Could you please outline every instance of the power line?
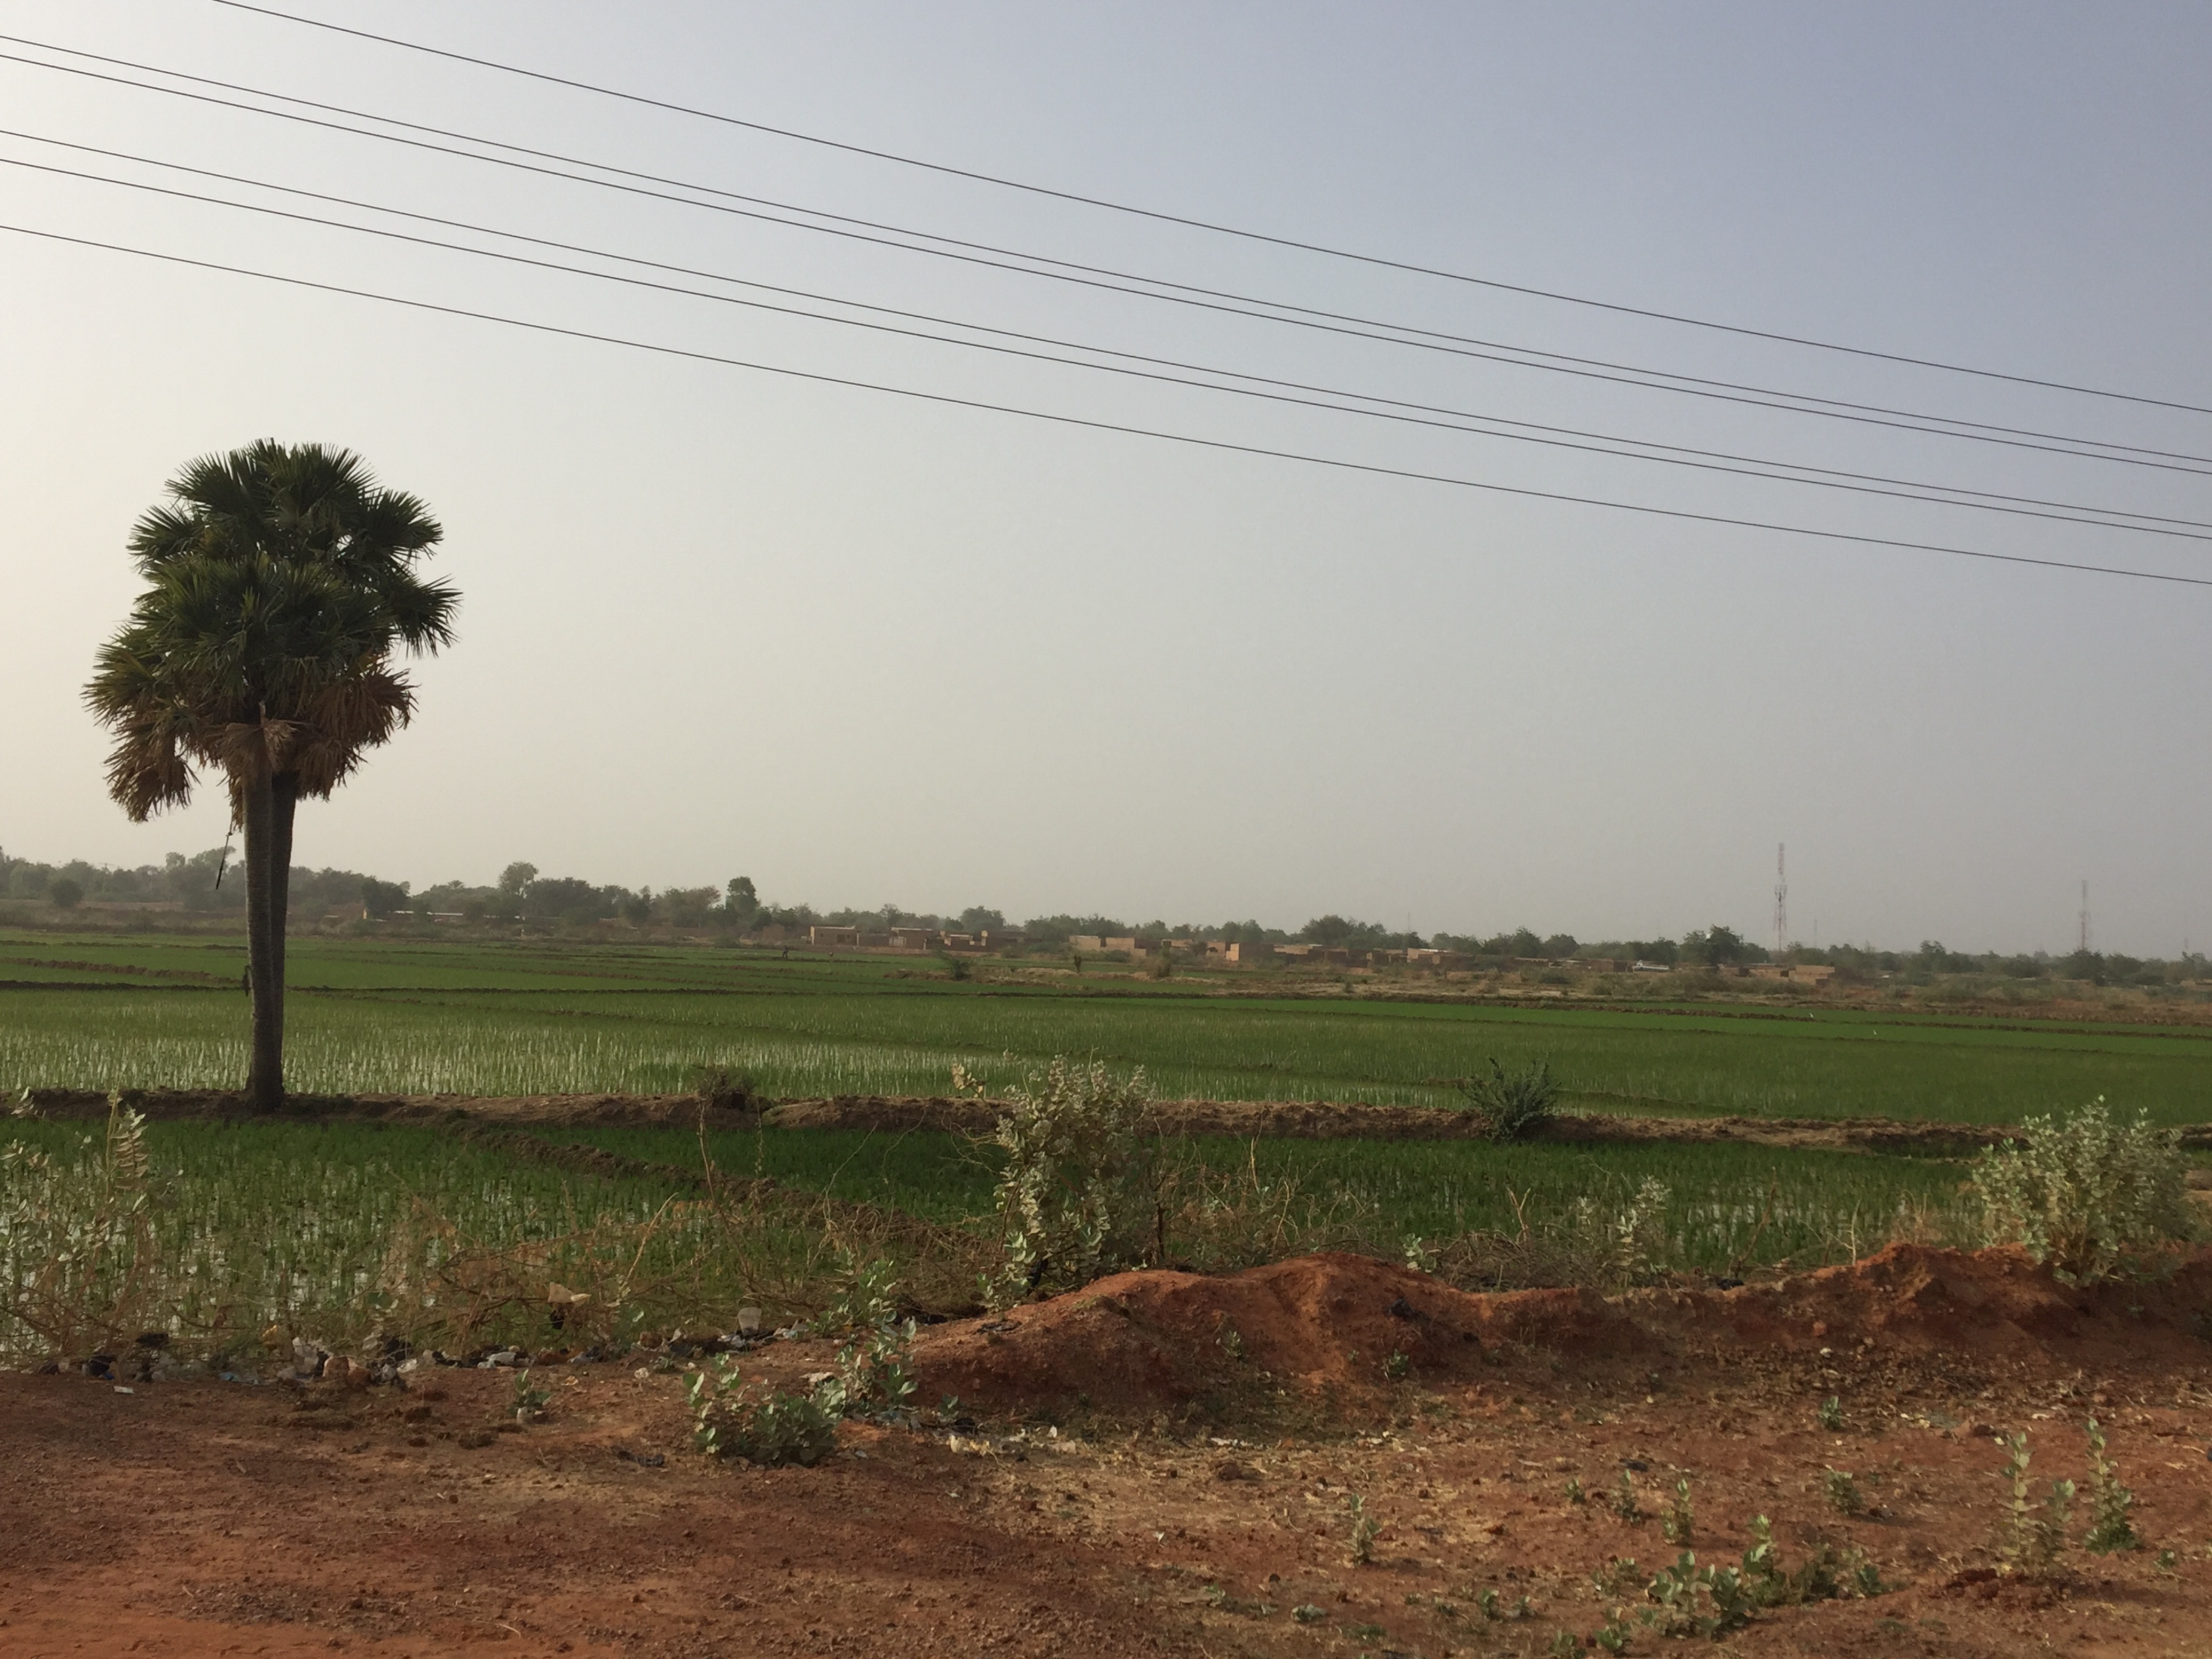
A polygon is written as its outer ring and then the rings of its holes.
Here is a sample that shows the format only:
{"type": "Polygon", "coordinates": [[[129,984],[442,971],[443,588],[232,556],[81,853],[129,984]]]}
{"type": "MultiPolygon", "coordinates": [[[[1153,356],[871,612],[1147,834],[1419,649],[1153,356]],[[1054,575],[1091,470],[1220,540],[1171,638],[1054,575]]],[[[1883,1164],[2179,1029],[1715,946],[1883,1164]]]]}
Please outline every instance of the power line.
{"type": "Polygon", "coordinates": [[[1905,365],[2191,413],[2212,414],[2212,408],[1755,328],[1529,286],[1301,240],[943,164],[700,108],[251,3],[244,0],[214,0],[219,5],[548,83],[851,154],[1110,211],[1278,246],[1443,280],[1705,330],[1905,365]]]}
{"type": "Polygon", "coordinates": [[[686,206],[1034,277],[1411,349],[1763,409],[2160,470],[2192,471],[2212,462],[2208,456],[1820,397],[1559,353],[1363,318],[1066,261],[834,213],[338,106],[1,33],[3,40],[267,99],[617,175],[602,179],[255,105],[0,52],[4,61],[686,206]],[[629,178],[723,199],[708,202],[618,181],[629,178]],[[817,224],[777,216],[793,212],[833,222],[817,224]],[[937,247],[889,239],[893,235],[944,244],[937,247]]]}
{"type": "Polygon", "coordinates": [[[1391,405],[1385,409],[1372,409],[1186,378],[948,336],[752,300],[528,257],[264,205],[0,155],[0,165],[9,166],[302,222],[603,281],[847,326],[863,328],[936,343],[1209,391],[1439,429],[1658,464],[1681,466],[1776,482],[1845,490],[1888,498],[2035,518],[2052,521],[2198,540],[2212,540],[2210,523],[2069,503],[2045,501],[1936,483],[1874,478],[1873,475],[1836,473],[1834,470],[1808,467],[1801,470],[1833,474],[1829,477],[1803,477],[1760,468],[1792,466],[1798,465],[1655,444],[1646,447],[1678,451],[1673,454],[1650,454],[1606,445],[1646,444],[1646,441],[1603,434],[1589,434],[1348,391],[1245,374],[1239,371],[1148,356],[884,307],[641,258],[617,252],[500,230],[483,225],[368,203],[155,160],[0,129],[0,136],[17,137],[198,175],[423,222],[576,253],[726,283],[951,327],[1185,370],[1193,374],[1222,375],[1269,386],[1391,405]],[[1492,422],[1500,425],[1534,428],[1539,433],[1570,433],[1566,437],[1531,435],[1528,431],[1499,431],[1458,423],[1463,421],[1492,422]],[[1984,497],[1980,500],[1953,500],[1948,495],[1917,493],[1927,489],[1984,497]],[[1575,437],[1592,437],[1596,442],[1573,442],[1575,437]],[[1891,489],[1879,487],[1890,482],[1909,487],[1891,489]],[[1399,414],[1392,410],[1420,410],[1422,414],[1399,414]],[[2124,519],[2145,520],[2143,523],[2118,522],[2124,519]],[[1723,464],[1740,460],[1748,464],[1741,466],[1723,464]]]}
{"type": "MultiPolygon", "coordinates": [[[[1680,455],[1814,473],[1824,477],[1974,496],[1985,500],[2212,530],[2212,523],[2021,495],[1767,459],[1537,422],[1255,374],[1212,365],[1202,365],[890,307],[592,247],[320,191],[12,129],[0,128],[0,135],[202,178],[430,223],[524,243],[857,309],[1139,362],[1249,380],[1255,383],[1350,398],[1417,411],[1607,443],[1629,444],[1680,455]]],[[[266,210],[218,198],[194,198],[257,211],[266,210]]],[[[118,185],[131,183],[101,175],[72,173],[118,185]]],[[[35,167],[40,164],[10,161],[9,164],[35,167]]]]}
{"type": "Polygon", "coordinates": [[[1759,520],[1551,491],[1303,453],[1038,410],[772,364],[454,306],[0,222],[0,231],[172,264],[584,341],[949,406],[1015,416],[1069,427],[1120,434],[1352,472],[1701,523],[1771,532],[1824,540],[2212,589],[2212,578],[2045,558],[1759,520]]]}

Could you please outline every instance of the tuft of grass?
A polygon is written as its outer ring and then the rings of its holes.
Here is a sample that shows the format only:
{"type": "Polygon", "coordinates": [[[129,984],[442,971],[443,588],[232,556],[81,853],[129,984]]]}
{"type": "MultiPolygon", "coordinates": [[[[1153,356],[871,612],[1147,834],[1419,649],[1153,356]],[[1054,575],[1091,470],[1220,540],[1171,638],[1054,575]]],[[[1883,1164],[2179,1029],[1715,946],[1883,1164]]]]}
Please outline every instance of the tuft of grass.
{"type": "Polygon", "coordinates": [[[1822,1401],[1818,1410],[1818,1417],[1821,1426],[1829,1432],[1841,1433],[1845,1426],[1839,1395],[1832,1395],[1822,1401]]]}

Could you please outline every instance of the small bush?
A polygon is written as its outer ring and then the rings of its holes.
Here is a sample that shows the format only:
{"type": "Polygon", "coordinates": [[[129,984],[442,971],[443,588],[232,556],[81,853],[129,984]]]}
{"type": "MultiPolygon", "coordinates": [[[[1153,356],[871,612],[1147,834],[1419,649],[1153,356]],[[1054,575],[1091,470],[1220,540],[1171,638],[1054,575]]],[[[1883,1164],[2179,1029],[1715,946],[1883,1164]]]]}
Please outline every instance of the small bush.
{"type": "Polygon", "coordinates": [[[758,1094],[757,1086],[750,1074],[723,1065],[697,1067],[694,1073],[694,1090],[704,1103],[718,1110],[735,1111],[758,1110],[767,1103],[758,1094]]]}
{"type": "Polygon", "coordinates": [[[1471,1078],[1460,1085],[1466,1110],[1482,1122],[1488,1139],[1503,1142],[1522,1139],[1534,1127],[1553,1115],[1559,1093],[1547,1060],[1524,1064],[1509,1071],[1493,1057],[1489,1062],[1490,1075],[1471,1078]]]}
{"type": "Polygon", "coordinates": [[[842,1418],[871,1416],[913,1423],[910,1401],[915,1389],[908,1365],[915,1324],[880,1325],[865,1339],[848,1343],[838,1356],[838,1370],[805,1394],[782,1395],[741,1383],[737,1362],[726,1357],[695,1373],[686,1389],[694,1421],[694,1445],[710,1456],[735,1457],[763,1466],[813,1465],[835,1450],[836,1425],[842,1418]]]}
{"type": "Polygon", "coordinates": [[[1613,1512],[1623,1522],[1632,1524],[1641,1522],[1645,1516],[1640,1505],[1638,1495],[1630,1472],[1623,1468],[1612,1502],[1613,1512]]]}
{"type": "Polygon", "coordinates": [[[1826,1470],[1825,1488],[1828,1503],[1838,1513],[1847,1517],[1859,1515],[1865,1509],[1865,1501],[1851,1472],[1831,1468],[1826,1470]]]}
{"type": "Polygon", "coordinates": [[[1607,1208],[1589,1194],[1577,1198],[1568,1208],[1559,1243],[1568,1260],[1576,1264],[1577,1282],[1607,1283],[1620,1287],[1649,1282],[1664,1273],[1675,1252],[1666,1225],[1672,1190],[1663,1182],[1648,1176],[1617,1209],[1607,1208]]]}
{"type": "Polygon", "coordinates": [[[834,1451],[844,1389],[839,1379],[828,1379],[810,1395],[780,1395],[740,1383],[736,1362],[726,1358],[693,1376],[687,1392],[694,1419],[694,1445],[709,1456],[734,1457],[768,1468],[793,1464],[810,1467],[834,1451]]]}
{"type": "Polygon", "coordinates": [[[2026,1436],[2016,1432],[2008,1439],[2008,1458],[2002,1477],[2008,1484],[2001,1553],[2008,1567],[2027,1577],[2050,1577],[2058,1571],[2067,1544],[2067,1527],[2076,1488],[2071,1480],[2055,1480],[2042,1503],[2035,1502],[2029,1471],[2031,1457],[2026,1436]]]}
{"type": "Polygon", "coordinates": [[[913,1423],[912,1401],[916,1387],[911,1370],[911,1349],[917,1323],[910,1318],[902,1323],[880,1326],[862,1339],[856,1339],[840,1350],[835,1382],[840,1392],[832,1401],[842,1416],[872,1416],[885,1420],[913,1423]]]}
{"type": "Polygon", "coordinates": [[[2185,1162],[2174,1132],[2156,1130],[2142,1113],[2131,1123],[2114,1120],[2101,1097],[2065,1118],[2042,1116],[2024,1122],[2020,1143],[1990,1150],[1974,1165],[1973,1182],[1993,1242],[2021,1243],[2069,1282],[2093,1282],[2195,1231],[2185,1195],[2185,1162]]]}
{"type": "Polygon", "coordinates": [[[839,1294],[811,1324],[815,1334],[831,1336],[871,1331],[893,1324],[896,1321],[901,1288],[894,1263],[880,1258],[862,1262],[847,1250],[840,1255],[837,1271],[839,1294]]]}
{"type": "MultiPolygon", "coordinates": [[[[1102,1062],[1075,1063],[1056,1056],[1043,1073],[1028,1074],[1023,1084],[1006,1091],[1006,1109],[989,1139],[1004,1157],[995,1196],[1007,1261],[995,1280],[985,1287],[994,1307],[1008,1306],[1036,1291],[1079,1288],[1100,1276],[1140,1264],[1164,1223],[1159,1206],[1160,1163],[1157,1137],[1150,1132],[1150,1091],[1141,1069],[1118,1082],[1102,1062]]],[[[954,1085],[961,1092],[981,1092],[963,1068],[955,1066],[954,1085]]]]}
{"type": "Polygon", "coordinates": [[[1673,1497],[1662,1518],[1662,1534],[1668,1541],[1680,1546],[1686,1546],[1693,1541],[1694,1519],[1690,1482],[1686,1475],[1678,1479],[1673,1497]]]}
{"type": "Polygon", "coordinates": [[[2091,1527],[2082,1543],[2091,1553],[2107,1554],[2141,1548],[2142,1541],[2132,1525],[2133,1492],[2119,1482],[2118,1468],[2106,1455],[2106,1442],[2100,1425],[2094,1417],[2087,1421],[2086,1431],[2092,1462],[2091,1485],[2091,1527]]]}
{"type": "Polygon", "coordinates": [[[58,1158],[18,1142],[0,1152],[0,1349],[15,1344],[20,1327],[53,1355],[74,1357],[165,1321],[156,1289],[160,1252],[151,1214],[162,1196],[146,1149],[144,1118],[112,1094],[105,1138],[81,1137],[76,1158],[58,1158]]]}

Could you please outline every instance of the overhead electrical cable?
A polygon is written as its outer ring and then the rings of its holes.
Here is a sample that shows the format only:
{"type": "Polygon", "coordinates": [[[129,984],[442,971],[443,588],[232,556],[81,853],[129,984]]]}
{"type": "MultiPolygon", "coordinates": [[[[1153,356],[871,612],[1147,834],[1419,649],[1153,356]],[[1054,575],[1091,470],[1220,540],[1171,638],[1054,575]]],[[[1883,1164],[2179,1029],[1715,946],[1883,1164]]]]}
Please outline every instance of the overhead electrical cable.
{"type": "MultiPolygon", "coordinates": [[[[1460,423],[1487,421],[1501,426],[1534,427],[1532,423],[1139,354],[861,302],[516,233],[227,174],[212,175],[238,183],[572,252],[1013,339],[1316,394],[1304,397],[1097,362],[720,294],[203,193],[0,155],[0,164],[624,285],[912,338],[1198,389],[1438,429],[1748,477],[2077,525],[2211,541],[2212,523],[1965,489],[1959,487],[1855,474],[1807,477],[1765,469],[1797,465],[1661,445],[1678,453],[1656,454],[1607,446],[1645,443],[1636,439],[1539,426],[1536,431],[1569,435],[1545,436],[1460,423]],[[1323,398],[1352,398],[1390,406],[1374,410],[1323,398]]],[[[210,172],[59,141],[37,140],[200,175],[210,172]]],[[[0,128],[0,136],[36,137],[0,128]]]]}
{"type": "MultiPolygon", "coordinates": [[[[2103,440],[1971,421],[1967,419],[1764,387],[1563,353],[1301,306],[1291,302],[1240,295],[1161,278],[1059,259],[1055,258],[857,217],[581,158],[289,94],[13,36],[0,34],[0,40],[180,80],[416,131],[612,174],[753,205],[831,222],[823,225],[777,218],[774,213],[745,212],[685,198],[670,198],[651,189],[631,192],[817,232],[992,268],[1237,314],[1244,314],[1286,324],[1507,364],[1572,374],[1581,372],[1571,365],[1591,370],[1613,370],[1621,374],[1651,378],[1622,380],[1620,383],[1693,395],[1718,396],[1721,391],[1758,394],[1721,399],[1809,414],[1825,414],[1836,410],[1848,410],[1966,428],[1968,432],[1996,433],[2148,455],[2166,455],[2172,459],[2203,460],[2206,457],[2180,454],[2103,440]],[[933,248],[836,228],[844,225],[941,245],[933,248]],[[1027,264],[1000,264],[997,258],[969,257],[985,253],[1030,263],[1027,264]],[[1796,403],[1762,403],[1761,398],[1795,399],[1796,403]],[[1518,356],[1492,356],[1491,351],[1522,354],[1518,356]],[[1085,281],[1085,276],[1115,279],[1103,282],[1085,281]],[[1125,288],[1122,283],[1151,284],[1151,288],[1125,288]],[[1456,346],[1483,348],[1471,350],[1454,350],[1456,346]],[[1354,325],[1351,327],[1328,327],[1331,323],[1354,325]],[[1389,333],[1366,333],[1368,330],[1394,331],[1389,333]],[[1243,309],[1249,307],[1273,307],[1259,311],[1243,309]],[[954,249],[969,250],[969,255],[949,251],[954,249]],[[1206,301],[1231,302],[1226,304],[1204,304],[1206,301]],[[1698,392],[1693,388],[1715,388],[1711,392],[1698,392]],[[1796,408],[1796,403],[1817,407],[1796,408]]],[[[423,144],[391,134],[363,131],[271,109],[187,93],[174,88],[155,86],[0,52],[0,58],[198,100],[431,150],[614,189],[626,188],[609,179],[583,178],[471,151],[453,151],[435,144],[423,144]]],[[[1587,374],[1583,377],[1612,380],[1615,374],[1587,374]]],[[[1915,430],[1943,428],[1911,427],[1915,430]]]]}
{"type": "Polygon", "coordinates": [[[1080,416],[779,365],[591,331],[0,222],[2,232],[320,292],[374,301],[429,313],[815,383],[872,392],[941,405],[1018,416],[1057,425],[1147,438],[1219,452],[1261,457],[1353,473],[1433,483],[1504,495],[1597,507],[1681,521],[1756,530],[1820,540],[2212,589],[2212,577],[2090,563],[1762,520],[1495,483],[1080,416]]]}
{"type": "Polygon", "coordinates": [[[1829,341],[1521,284],[1286,237],[945,164],[550,73],[237,0],[215,0],[216,3],[235,9],[627,102],[842,152],[1125,215],[1334,258],[1567,304],[1771,342],[2034,387],[2198,414],[2212,414],[2211,407],[1829,341]]]}
{"type": "Polygon", "coordinates": [[[1764,409],[2128,465],[2158,466],[2169,460],[2212,465],[2212,457],[1721,380],[1450,334],[1096,267],[845,216],[450,130],[1,33],[3,40],[512,153],[489,155],[259,106],[3,52],[4,61],[748,219],[1065,283],[1460,357],[1764,409]],[[528,155],[617,176],[599,179],[514,159],[528,155]],[[626,178],[722,199],[709,202],[619,181],[626,178]],[[796,213],[833,222],[819,224],[778,216],[796,213]]]}

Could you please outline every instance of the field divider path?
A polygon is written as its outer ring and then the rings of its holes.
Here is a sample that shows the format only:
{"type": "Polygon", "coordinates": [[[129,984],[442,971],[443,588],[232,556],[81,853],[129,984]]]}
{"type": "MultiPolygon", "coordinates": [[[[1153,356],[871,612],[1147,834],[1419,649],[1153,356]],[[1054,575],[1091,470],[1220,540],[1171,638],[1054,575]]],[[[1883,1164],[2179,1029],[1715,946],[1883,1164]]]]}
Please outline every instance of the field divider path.
{"type": "MultiPolygon", "coordinates": [[[[598,1094],[489,1096],[371,1094],[292,1097],[281,1121],[384,1121],[452,1127],[474,1133],[497,1128],[622,1127],[726,1130],[930,1130],[988,1134],[1004,1109],[997,1101],[966,1097],[866,1096],[803,1097],[763,1104],[760,1110],[704,1103],[696,1094],[635,1095],[598,1094]]],[[[1717,1144],[1943,1157],[1962,1157],[2018,1138],[2017,1127],[1867,1117],[1823,1119],[1716,1115],[1678,1116],[1568,1112],[1535,1127],[1528,1141],[1557,1145],[1717,1144]]],[[[1480,1118],[1446,1109],[1360,1103],[1181,1100],[1156,1103],[1152,1121],[1163,1134],[1270,1139],[1479,1140],[1485,1139],[1480,1118]]],[[[123,1091],[125,1103],[155,1120],[237,1119],[248,1115],[236,1091],[123,1091]]],[[[88,1090],[32,1089],[23,1097],[42,1116],[88,1120],[106,1115],[107,1095],[88,1090]]],[[[2212,1150],[2212,1124],[2182,1127],[2184,1147],[2212,1150]]],[[[653,1165],[653,1174],[673,1177],[678,1170],[653,1165]]],[[[552,1144],[523,1134],[534,1147],[552,1144]]]]}

